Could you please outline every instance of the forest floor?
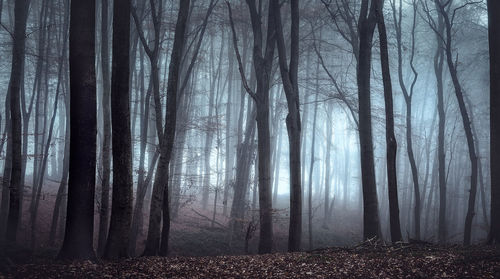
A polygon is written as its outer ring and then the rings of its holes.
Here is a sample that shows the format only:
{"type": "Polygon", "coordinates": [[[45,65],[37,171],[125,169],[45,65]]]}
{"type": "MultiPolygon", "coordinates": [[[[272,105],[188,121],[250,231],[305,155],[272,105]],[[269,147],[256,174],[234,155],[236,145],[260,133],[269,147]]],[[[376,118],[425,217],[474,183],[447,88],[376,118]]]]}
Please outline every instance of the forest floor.
{"type": "Polygon", "coordinates": [[[0,278],[168,278],[500,278],[500,249],[487,246],[474,246],[466,248],[458,246],[436,246],[425,244],[398,243],[387,247],[378,243],[365,243],[351,248],[332,248],[294,253],[280,253],[261,255],[186,257],[145,257],[116,261],[106,261],[95,263],[89,261],[68,263],[45,260],[40,260],[34,263],[10,266],[8,272],[0,273],[0,278]]]}

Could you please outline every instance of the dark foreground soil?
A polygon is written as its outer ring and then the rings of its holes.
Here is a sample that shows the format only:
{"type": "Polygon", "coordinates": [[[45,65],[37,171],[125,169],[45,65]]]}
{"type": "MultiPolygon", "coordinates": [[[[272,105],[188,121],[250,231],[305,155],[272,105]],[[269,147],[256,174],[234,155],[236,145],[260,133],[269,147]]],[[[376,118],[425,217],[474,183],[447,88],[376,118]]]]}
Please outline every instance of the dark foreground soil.
{"type": "Polygon", "coordinates": [[[11,265],[8,272],[0,273],[0,278],[500,278],[500,250],[486,246],[476,246],[468,248],[458,247],[440,247],[425,245],[401,244],[390,246],[382,246],[370,244],[351,248],[334,248],[297,253],[280,253],[264,255],[202,257],[148,257],[109,262],[92,263],[88,261],[68,263],[49,261],[40,261],[35,264],[11,265]]]}

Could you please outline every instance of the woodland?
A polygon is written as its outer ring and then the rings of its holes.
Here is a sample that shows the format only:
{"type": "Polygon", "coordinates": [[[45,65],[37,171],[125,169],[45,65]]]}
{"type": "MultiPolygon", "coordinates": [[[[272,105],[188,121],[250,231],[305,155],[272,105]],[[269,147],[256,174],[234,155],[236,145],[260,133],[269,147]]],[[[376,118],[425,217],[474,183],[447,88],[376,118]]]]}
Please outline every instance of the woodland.
{"type": "Polygon", "coordinates": [[[500,0],[249,0],[0,0],[0,278],[481,278],[500,278],[500,0]]]}

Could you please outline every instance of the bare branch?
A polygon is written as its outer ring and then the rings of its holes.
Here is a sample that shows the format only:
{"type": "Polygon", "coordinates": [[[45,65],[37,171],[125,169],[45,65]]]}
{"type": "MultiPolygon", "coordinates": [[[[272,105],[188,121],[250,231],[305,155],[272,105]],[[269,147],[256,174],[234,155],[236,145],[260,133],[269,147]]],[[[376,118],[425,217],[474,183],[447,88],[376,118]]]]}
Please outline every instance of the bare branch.
{"type": "Polygon", "coordinates": [[[152,57],[153,56],[153,52],[150,48],[144,35],[144,32],[138,16],[135,7],[131,7],[131,13],[133,18],[137,29],[137,33],[139,34],[139,37],[146,53],[149,57],[152,57]]]}
{"type": "Polygon", "coordinates": [[[339,95],[339,99],[346,104],[350,112],[357,127],[359,126],[359,123],[356,116],[354,109],[347,99],[347,98],[345,94],[338,84],[336,80],[327,68],[321,55],[315,43],[313,44],[314,50],[319,60],[321,65],[334,85],[339,95]]]}
{"type": "Polygon", "coordinates": [[[229,1],[225,0],[228,8],[230,24],[232,32],[233,38],[233,45],[238,63],[238,67],[241,77],[243,85],[248,94],[256,101],[257,101],[257,97],[255,93],[253,92],[249,86],[245,75],[243,66],[238,48],[237,38],[233,20],[231,7],[229,1]]]}
{"type": "Polygon", "coordinates": [[[13,34],[4,24],[0,22],[0,26],[7,32],[8,32],[12,39],[14,38],[14,35],[13,34]]]}

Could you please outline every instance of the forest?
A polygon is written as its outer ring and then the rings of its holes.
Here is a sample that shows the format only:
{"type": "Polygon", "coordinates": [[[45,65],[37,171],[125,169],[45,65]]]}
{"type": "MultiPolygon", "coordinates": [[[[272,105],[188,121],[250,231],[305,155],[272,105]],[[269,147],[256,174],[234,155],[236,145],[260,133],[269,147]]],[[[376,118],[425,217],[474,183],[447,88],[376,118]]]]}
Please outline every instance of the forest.
{"type": "Polygon", "coordinates": [[[0,278],[104,277],[141,278],[498,278],[500,267],[500,0],[239,0],[0,0],[0,278]]]}

